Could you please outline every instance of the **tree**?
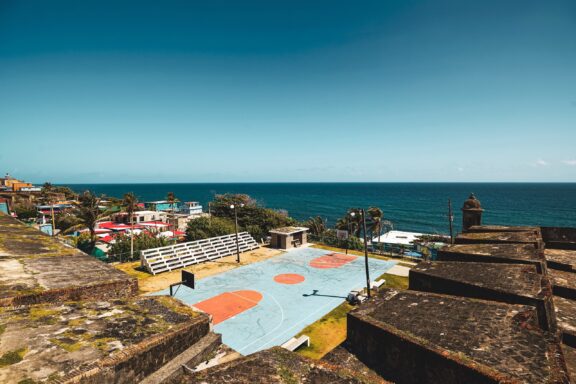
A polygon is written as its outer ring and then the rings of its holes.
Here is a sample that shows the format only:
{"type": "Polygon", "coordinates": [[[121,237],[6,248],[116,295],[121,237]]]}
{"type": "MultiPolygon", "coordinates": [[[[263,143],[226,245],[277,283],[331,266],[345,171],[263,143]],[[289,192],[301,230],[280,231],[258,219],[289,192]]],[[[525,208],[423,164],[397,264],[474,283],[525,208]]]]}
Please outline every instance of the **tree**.
{"type": "Polygon", "coordinates": [[[137,253],[143,250],[165,246],[169,245],[169,238],[161,236],[157,237],[147,233],[141,233],[141,234],[129,236],[125,234],[120,234],[115,237],[113,242],[110,246],[108,253],[109,258],[121,261],[127,258],[123,255],[129,255],[129,260],[134,260],[134,251],[137,253]]]}
{"type": "Polygon", "coordinates": [[[369,221],[369,226],[368,230],[369,230],[371,234],[371,238],[374,238],[374,234],[377,233],[378,235],[378,243],[380,243],[380,237],[382,230],[383,211],[377,207],[370,207],[367,211],[368,216],[370,220],[369,221]]]}
{"type": "Polygon", "coordinates": [[[226,218],[214,217],[210,219],[206,217],[201,217],[189,221],[187,225],[186,234],[187,241],[191,241],[200,240],[212,237],[227,235],[235,232],[234,222],[226,218]]]}
{"type": "Polygon", "coordinates": [[[349,213],[353,212],[350,209],[346,214],[346,215],[341,218],[337,220],[336,225],[335,224],[336,229],[345,230],[349,231],[352,236],[360,237],[360,233],[362,226],[362,218],[360,214],[357,214],[353,216],[349,213]]]}
{"type": "Polygon", "coordinates": [[[169,220],[173,226],[173,231],[177,231],[177,225],[174,212],[175,212],[175,204],[180,201],[178,200],[173,192],[168,192],[166,200],[168,201],[170,209],[169,211],[170,213],[170,220],[169,220]]]}
{"type": "Polygon", "coordinates": [[[20,200],[13,206],[13,210],[17,217],[22,220],[26,220],[35,218],[38,216],[38,212],[36,208],[32,203],[27,200],[20,200]]]}
{"type": "Polygon", "coordinates": [[[86,252],[90,254],[93,250],[97,239],[95,229],[98,221],[106,217],[110,212],[100,210],[100,203],[101,199],[97,197],[90,191],[86,191],[79,196],[78,202],[71,212],[78,220],[78,224],[71,227],[65,232],[68,233],[84,228],[89,229],[89,237],[90,241],[86,252]]]}
{"type": "Polygon", "coordinates": [[[326,222],[322,217],[318,216],[314,217],[310,217],[307,221],[303,223],[305,227],[309,228],[309,233],[316,236],[321,236],[325,233],[327,229],[326,226],[326,222]]]}
{"type": "Polygon", "coordinates": [[[214,201],[210,203],[212,215],[215,217],[225,218],[233,222],[234,218],[234,210],[229,207],[233,204],[237,206],[238,225],[257,239],[266,237],[271,229],[286,226],[295,225],[296,221],[287,215],[286,211],[275,210],[261,206],[253,199],[249,196],[244,194],[225,194],[223,195],[216,195],[214,201]]]}
{"type": "Polygon", "coordinates": [[[130,192],[124,195],[122,202],[122,208],[128,215],[130,222],[131,229],[130,232],[130,259],[134,258],[133,257],[134,251],[134,212],[137,210],[138,200],[134,193],[130,192]]]}

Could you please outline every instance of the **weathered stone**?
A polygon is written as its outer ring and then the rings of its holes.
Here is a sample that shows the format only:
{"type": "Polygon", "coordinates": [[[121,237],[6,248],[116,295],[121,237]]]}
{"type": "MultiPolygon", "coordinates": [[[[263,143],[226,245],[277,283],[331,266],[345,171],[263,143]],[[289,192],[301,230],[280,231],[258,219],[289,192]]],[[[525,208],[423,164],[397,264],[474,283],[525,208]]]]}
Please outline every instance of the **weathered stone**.
{"type": "Polygon", "coordinates": [[[279,347],[275,347],[268,350],[263,351],[196,373],[189,377],[183,377],[180,383],[229,384],[268,384],[272,383],[285,384],[313,383],[318,384],[384,384],[388,382],[376,376],[366,376],[361,373],[340,365],[331,364],[324,361],[315,361],[307,359],[279,347]]]}
{"type": "Polygon", "coordinates": [[[546,262],[540,251],[530,244],[457,244],[455,245],[448,245],[438,250],[436,260],[441,261],[460,261],[479,262],[502,263],[507,263],[530,264],[536,266],[538,273],[543,273],[546,269],[546,262]]]}
{"type": "Polygon", "coordinates": [[[552,298],[552,290],[548,279],[542,275],[537,273],[536,268],[532,265],[492,263],[454,262],[423,262],[410,270],[409,288],[414,290],[454,295],[497,301],[513,304],[531,305],[535,307],[537,311],[539,323],[543,330],[555,331],[557,326],[552,298]]]}
{"type": "Polygon", "coordinates": [[[366,365],[387,379],[404,383],[486,383],[509,382],[536,383],[564,383],[568,379],[559,344],[553,335],[543,331],[538,327],[536,310],[530,306],[514,305],[467,298],[410,291],[385,290],[374,300],[351,312],[348,317],[348,328],[347,347],[366,365]]]}
{"type": "Polygon", "coordinates": [[[477,232],[463,233],[458,235],[455,240],[455,244],[532,244],[538,249],[542,248],[542,241],[540,237],[530,232],[518,232],[514,231],[512,232],[477,232]]]}

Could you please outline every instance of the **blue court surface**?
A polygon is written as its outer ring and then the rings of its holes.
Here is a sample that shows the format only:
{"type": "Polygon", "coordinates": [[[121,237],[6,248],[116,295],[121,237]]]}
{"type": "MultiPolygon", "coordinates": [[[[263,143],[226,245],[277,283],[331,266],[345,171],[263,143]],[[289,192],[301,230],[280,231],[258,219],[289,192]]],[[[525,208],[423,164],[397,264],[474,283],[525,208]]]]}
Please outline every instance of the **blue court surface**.
{"type": "MultiPolygon", "coordinates": [[[[252,307],[215,325],[215,331],[222,334],[223,342],[242,354],[246,355],[284,343],[308,325],[314,322],[343,302],[350,290],[365,286],[364,257],[359,257],[335,268],[316,268],[311,266],[309,262],[332,252],[313,248],[301,248],[292,250],[270,259],[245,266],[197,281],[195,290],[181,286],[175,297],[187,304],[192,305],[227,292],[251,290],[260,293],[261,300],[253,302],[252,307]],[[282,274],[297,274],[304,278],[302,282],[295,284],[280,284],[273,278],[282,274]]],[[[370,275],[372,281],[392,267],[397,262],[369,259],[370,275]]],[[[169,294],[167,289],[157,294],[169,294]]]]}

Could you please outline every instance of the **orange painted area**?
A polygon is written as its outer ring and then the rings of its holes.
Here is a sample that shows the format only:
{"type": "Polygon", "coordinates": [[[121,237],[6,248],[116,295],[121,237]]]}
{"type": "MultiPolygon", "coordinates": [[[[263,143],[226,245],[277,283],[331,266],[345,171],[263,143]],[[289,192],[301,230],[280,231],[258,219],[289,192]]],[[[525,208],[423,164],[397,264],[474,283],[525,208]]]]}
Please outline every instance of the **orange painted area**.
{"type": "Polygon", "coordinates": [[[239,314],[257,305],[262,300],[263,296],[259,292],[251,290],[242,290],[236,291],[226,292],[195,304],[193,306],[211,315],[214,326],[215,325],[239,314]]]}
{"type": "Polygon", "coordinates": [[[356,259],[357,256],[341,254],[339,253],[331,253],[314,259],[310,262],[310,266],[316,268],[322,269],[337,268],[342,266],[356,259]]]}
{"type": "Polygon", "coordinates": [[[278,283],[285,284],[298,284],[304,281],[305,280],[304,276],[297,274],[279,274],[274,277],[274,281],[278,283]]]}

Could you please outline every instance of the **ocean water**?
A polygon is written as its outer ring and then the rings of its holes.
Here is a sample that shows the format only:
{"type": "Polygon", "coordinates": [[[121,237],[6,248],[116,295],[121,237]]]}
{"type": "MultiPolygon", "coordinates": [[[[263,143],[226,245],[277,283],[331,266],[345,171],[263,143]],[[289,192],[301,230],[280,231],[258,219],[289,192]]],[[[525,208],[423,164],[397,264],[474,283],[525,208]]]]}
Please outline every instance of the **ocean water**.
{"type": "Polygon", "coordinates": [[[333,225],[337,219],[345,214],[348,208],[377,206],[383,210],[385,219],[392,221],[395,229],[431,233],[448,233],[447,204],[448,198],[453,201],[455,230],[459,232],[461,225],[461,206],[470,193],[474,192],[485,210],[483,220],[485,224],[564,226],[576,227],[576,183],[197,183],[181,184],[80,184],[68,185],[78,193],[87,189],[99,194],[120,197],[127,192],[134,192],[141,201],[165,199],[167,192],[173,192],[182,201],[199,201],[207,211],[207,204],[215,194],[232,193],[243,193],[248,194],[267,207],[287,210],[289,215],[299,220],[304,220],[313,216],[320,216],[327,219],[329,225],[333,225]]]}

